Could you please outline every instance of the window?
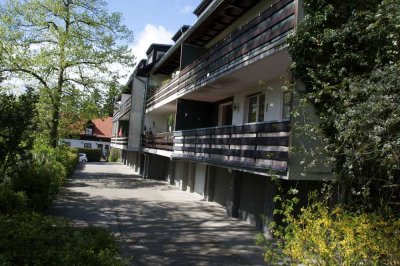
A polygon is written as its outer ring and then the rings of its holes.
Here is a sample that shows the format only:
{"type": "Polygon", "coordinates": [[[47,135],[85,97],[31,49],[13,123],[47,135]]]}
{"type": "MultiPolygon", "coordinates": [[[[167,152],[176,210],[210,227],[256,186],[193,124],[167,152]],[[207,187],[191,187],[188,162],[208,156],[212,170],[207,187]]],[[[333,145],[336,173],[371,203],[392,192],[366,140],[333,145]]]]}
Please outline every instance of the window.
{"type": "Polygon", "coordinates": [[[103,145],[101,144],[97,144],[97,148],[99,149],[103,149],[103,145]]]}
{"type": "Polygon", "coordinates": [[[70,147],[71,147],[71,142],[63,141],[65,142],[63,142],[65,146],[70,147]]]}
{"type": "Polygon", "coordinates": [[[232,119],[233,113],[232,102],[226,102],[228,103],[220,104],[219,106],[218,126],[232,125],[232,119]]]}
{"type": "Polygon", "coordinates": [[[292,97],[291,92],[286,91],[283,95],[283,111],[282,118],[285,119],[290,119],[291,111],[291,107],[292,97]]]}
{"type": "Polygon", "coordinates": [[[93,133],[93,129],[91,128],[86,128],[85,133],[87,135],[92,135],[93,133]]]}
{"type": "Polygon", "coordinates": [[[159,50],[156,54],[156,60],[159,60],[164,56],[165,52],[161,52],[159,50]]]}
{"type": "Polygon", "coordinates": [[[148,54],[148,58],[147,62],[148,64],[152,64],[153,62],[154,57],[153,54],[154,54],[153,51],[153,49],[149,55],[148,54]]]}
{"type": "Polygon", "coordinates": [[[90,143],[84,143],[84,148],[92,148],[92,144],[90,143]]]}
{"type": "Polygon", "coordinates": [[[254,95],[248,96],[247,100],[248,104],[248,115],[247,122],[249,123],[260,122],[264,121],[265,105],[265,94],[263,93],[262,93],[254,95]]]}
{"type": "Polygon", "coordinates": [[[105,149],[108,150],[109,149],[109,145],[105,145],[105,149]]]}

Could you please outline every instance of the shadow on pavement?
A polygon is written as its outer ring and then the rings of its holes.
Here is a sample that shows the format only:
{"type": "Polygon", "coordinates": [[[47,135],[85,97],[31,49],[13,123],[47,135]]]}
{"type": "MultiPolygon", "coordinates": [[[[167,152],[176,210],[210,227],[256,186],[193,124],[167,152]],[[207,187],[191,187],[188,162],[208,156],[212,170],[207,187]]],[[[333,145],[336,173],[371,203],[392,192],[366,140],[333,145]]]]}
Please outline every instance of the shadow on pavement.
{"type": "Polygon", "coordinates": [[[110,167],[107,173],[96,173],[97,164],[86,164],[83,171],[79,170],[63,189],[50,214],[70,218],[79,226],[94,225],[110,229],[119,237],[124,254],[128,256],[133,256],[135,265],[263,265],[260,248],[254,246],[256,230],[251,226],[232,218],[226,217],[224,209],[215,204],[201,201],[192,194],[180,191],[164,182],[152,180],[143,180],[136,176],[120,173],[114,173],[111,168],[126,166],[101,164],[102,167],[110,167]]]}

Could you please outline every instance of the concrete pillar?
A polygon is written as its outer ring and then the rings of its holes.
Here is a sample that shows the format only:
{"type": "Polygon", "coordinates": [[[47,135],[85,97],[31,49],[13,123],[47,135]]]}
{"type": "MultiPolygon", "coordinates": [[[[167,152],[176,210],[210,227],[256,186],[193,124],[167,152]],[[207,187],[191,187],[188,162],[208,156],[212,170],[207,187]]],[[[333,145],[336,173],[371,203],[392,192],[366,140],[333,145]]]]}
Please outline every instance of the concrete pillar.
{"type": "Polygon", "coordinates": [[[139,166],[140,164],[139,169],[140,169],[139,174],[143,177],[144,177],[145,171],[145,155],[142,153],[141,153],[137,156],[139,156],[139,166]]]}
{"type": "Polygon", "coordinates": [[[139,153],[137,152],[130,152],[132,153],[131,157],[132,155],[131,161],[132,159],[132,167],[135,173],[139,174],[140,173],[139,168],[139,163],[140,165],[139,158],[139,153]]]}
{"type": "Polygon", "coordinates": [[[184,162],[183,165],[183,172],[181,185],[181,189],[182,191],[186,191],[188,183],[188,164],[189,164],[188,162],[184,162]]]}
{"type": "Polygon", "coordinates": [[[265,234],[270,235],[270,232],[269,223],[275,221],[274,212],[275,208],[277,207],[275,203],[274,199],[277,194],[277,189],[276,185],[269,176],[266,180],[265,197],[264,208],[263,213],[266,220],[262,221],[262,229],[265,234]]]}
{"type": "Polygon", "coordinates": [[[231,187],[231,193],[229,193],[230,197],[228,200],[227,207],[227,212],[229,216],[235,217],[239,217],[240,196],[241,188],[241,181],[242,175],[241,177],[241,172],[237,171],[233,171],[231,174],[232,178],[231,187]]]}
{"type": "Polygon", "coordinates": [[[206,178],[206,182],[205,199],[208,201],[213,201],[214,199],[215,180],[216,178],[216,168],[213,166],[207,165],[206,178]]]}
{"type": "Polygon", "coordinates": [[[189,162],[188,165],[188,172],[187,170],[188,181],[186,190],[189,192],[194,193],[195,179],[196,168],[196,164],[191,162],[189,162]]]}
{"type": "Polygon", "coordinates": [[[168,175],[167,180],[170,185],[175,185],[175,161],[171,160],[169,162],[168,171],[168,175]]]}
{"type": "Polygon", "coordinates": [[[143,178],[146,179],[149,177],[149,156],[148,154],[144,154],[144,165],[143,178]]]}

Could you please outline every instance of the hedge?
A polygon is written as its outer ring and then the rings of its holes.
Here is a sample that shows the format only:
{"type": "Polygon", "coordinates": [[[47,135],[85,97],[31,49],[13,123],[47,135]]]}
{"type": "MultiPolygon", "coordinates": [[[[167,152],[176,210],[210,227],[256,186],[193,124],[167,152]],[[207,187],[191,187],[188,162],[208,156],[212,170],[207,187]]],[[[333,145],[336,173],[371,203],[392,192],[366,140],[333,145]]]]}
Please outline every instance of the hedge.
{"type": "Polygon", "coordinates": [[[83,148],[78,148],[78,152],[81,153],[85,153],[89,162],[98,162],[100,161],[102,156],[102,152],[101,149],[97,149],[83,148]]]}
{"type": "Polygon", "coordinates": [[[120,149],[114,148],[112,146],[109,157],[109,162],[117,162],[121,161],[122,153],[120,149]]]}
{"type": "Polygon", "coordinates": [[[72,227],[68,221],[59,217],[44,216],[34,213],[24,213],[16,215],[0,215],[0,252],[0,265],[100,265],[124,265],[126,264],[121,257],[120,250],[114,237],[104,229],[94,227],[78,228],[72,227]]]}

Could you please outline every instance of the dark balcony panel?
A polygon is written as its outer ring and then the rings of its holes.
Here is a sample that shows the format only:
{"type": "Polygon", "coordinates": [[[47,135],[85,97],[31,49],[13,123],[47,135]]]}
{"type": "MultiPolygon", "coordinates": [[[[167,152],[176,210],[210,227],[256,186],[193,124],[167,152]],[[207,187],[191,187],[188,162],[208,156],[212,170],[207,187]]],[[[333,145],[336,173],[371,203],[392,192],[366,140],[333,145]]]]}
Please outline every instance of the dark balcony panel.
{"type": "Polygon", "coordinates": [[[163,90],[149,98],[146,108],[150,108],[159,102],[175,94],[182,96],[189,92],[202,87],[211,82],[250,64],[262,59],[276,51],[276,48],[283,44],[286,36],[294,30],[295,6],[294,0],[282,0],[276,2],[257,17],[229,35],[209,49],[206,53],[193,62],[182,69],[179,75],[179,80],[167,90],[163,90]]]}
{"type": "Polygon", "coordinates": [[[181,69],[185,68],[188,64],[189,65],[198,58],[207,52],[208,49],[203,47],[187,44],[183,43],[181,47],[181,69]]]}
{"type": "Polygon", "coordinates": [[[184,130],[196,128],[212,127],[217,125],[218,111],[218,107],[216,104],[212,103],[196,101],[180,99],[178,101],[177,110],[176,123],[175,130],[184,130]]]}
{"type": "Polygon", "coordinates": [[[114,113],[113,118],[112,120],[115,121],[119,120],[120,118],[129,112],[131,108],[132,99],[133,98],[129,97],[124,102],[120,104],[119,109],[114,113]]]}
{"type": "Polygon", "coordinates": [[[173,150],[173,133],[167,132],[163,133],[157,133],[151,134],[153,133],[144,134],[142,137],[142,146],[145,148],[157,149],[171,151],[173,150]]]}
{"type": "Polygon", "coordinates": [[[246,125],[205,128],[180,131],[174,132],[174,157],[240,169],[245,169],[260,172],[269,173],[271,172],[282,175],[286,175],[289,156],[288,150],[289,142],[290,123],[287,121],[279,122],[266,122],[246,125]]]}

